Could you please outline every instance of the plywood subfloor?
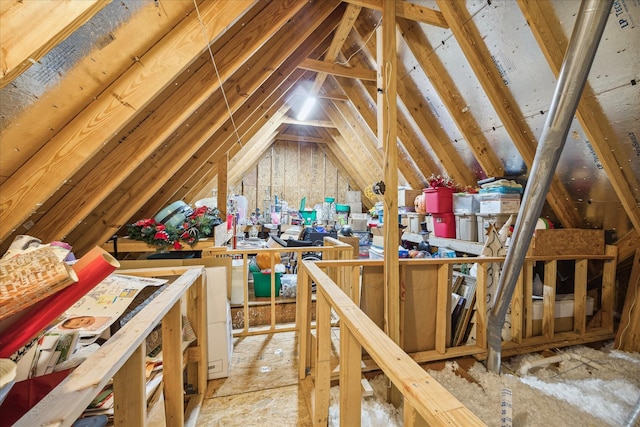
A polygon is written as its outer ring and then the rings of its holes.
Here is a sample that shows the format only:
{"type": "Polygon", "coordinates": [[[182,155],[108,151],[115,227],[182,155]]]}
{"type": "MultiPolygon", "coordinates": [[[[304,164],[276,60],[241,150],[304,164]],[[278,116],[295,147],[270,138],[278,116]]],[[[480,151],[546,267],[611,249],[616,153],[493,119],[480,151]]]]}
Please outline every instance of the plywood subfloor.
{"type": "Polygon", "coordinates": [[[269,425],[288,426],[312,426],[311,419],[307,403],[309,399],[305,388],[298,381],[297,372],[298,364],[297,337],[294,332],[269,334],[234,339],[234,349],[229,377],[209,381],[208,388],[198,421],[198,426],[265,426],[269,425]]]}

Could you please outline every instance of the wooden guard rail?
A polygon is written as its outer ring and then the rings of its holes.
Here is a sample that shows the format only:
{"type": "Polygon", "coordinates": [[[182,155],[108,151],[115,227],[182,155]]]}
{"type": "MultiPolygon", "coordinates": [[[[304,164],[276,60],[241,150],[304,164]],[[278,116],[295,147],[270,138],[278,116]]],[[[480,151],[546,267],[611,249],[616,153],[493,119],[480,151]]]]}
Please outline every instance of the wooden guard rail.
{"type": "Polygon", "coordinates": [[[180,276],[154,299],[66,378],[14,425],[19,426],[71,426],[109,381],[113,377],[114,397],[114,425],[146,426],[147,404],[145,391],[146,339],[158,323],[162,321],[163,386],[166,426],[195,425],[207,386],[207,341],[205,276],[203,267],[171,267],[136,270],[120,270],[124,274],[154,277],[180,276]],[[187,315],[198,340],[183,353],[181,300],[186,297],[187,315]],[[185,414],[185,397],[183,387],[183,368],[186,363],[188,381],[196,390],[196,394],[191,395],[185,414]]]}
{"type": "MultiPolygon", "coordinates": [[[[331,309],[335,310],[340,319],[340,425],[351,426],[361,425],[361,356],[363,347],[382,370],[404,396],[404,426],[412,426],[420,424],[420,418],[433,426],[448,425],[481,426],[485,424],[481,421],[427,373],[371,321],[367,315],[318,267],[312,263],[305,262],[299,284],[312,280],[316,282],[317,344],[313,424],[319,426],[327,425],[330,394],[331,369],[331,309]]],[[[304,357],[301,353],[300,366],[304,367],[304,357]]],[[[301,371],[300,380],[304,379],[307,373],[301,371]]],[[[306,345],[301,343],[301,349],[306,345]]]]}
{"type": "MultiPolygon", "coordinates": [[[[474,425],[475,419],[456,401],[431,380],[416,363],[473,355],[480,360],[486,358],[486,286],[490,264],[503,262],[504,258],[477,257],[400,260],[401,282],[412,278],[405,270],[417,269],[420,275],[436,281],[436,312],[435,325],[412,325],[416,328],[435,327],[435,344],[433,349],[407,354],[387,337],[384,333],[359,307],[360,273],[361,267],[382,266],[384,262],[367,260],[304,262],[298,274],[297,325],[300,331],[299,348],[299,379],[303,379],[310,373],[315,376],[315,403],[314,424],[319,425],[325,423],[328,409],[329,382],[332,378],[329,316],[332,308],[340,318],[340,351],[341,421],[342,425],[359,425],[360,400],[360,377],[362,372],[381,369],[404,395],[411,408],[405,411],[405,424],[414,422],[406,419],[415,411],[430,424],[442,425],[453,422],[457,425],[474,425]],[[451,327],[450,304],[453,265],[471,262],[478,262],[476,294],[476,340],[474,344],[451,347],[449,341],[451,327]],[[312,281],[316,283],[316,347],[312,355],[311,286],[312,281]],[[361,348],[366,350],[371,359],[362,358],[361,348]]],[[[512,340],[503,344],[503,355],[511,355],[614,338],[613,316],[617,247],[608,245],[604,255],[554,256],[527,256],[513,296],[511,306],[512,340]],[[555,298],[557,263],[561,260],[575,260],[574,306],[573,312],[574,324],[572,331],[554,333],[555,298]],[[542,336],[533,336],[533,318],[532,285],[533,267],[537,261],[545,264],[542,325],[542,336]],[[594,316],[599,321],[593,326],[587,327],[586,303],[589,261],[602,262],[601,299],[595,303],[594,316]]]]}
{"type": "Polygon", "coordinates": [[[234,336],[248,336],[253,335],[268,334],[276,332],[284,332],[297,330],[297,325],[293,326],[277,326],[276,319],[275,265],[275,255],[281,253],[294,253],[298,255],[299,264],[301,264],[302,254],[308,252],[317,252],[322,253],[323,260],[344,260],[352,258],[352,254],[353,248],[349,245],[331,237],[325,237],[323,246],[303,247],[285,247],[250,249],[228,249],[223,252],[217,252],[216,255],[221,256],[241,256],[243,261],[243,276],[244,282],[243,289],[244,293],[243,306],[243,330],[234,332],[234,336]],[[271,277],[270,308],[271,307],[270,325],[265,327],[250,327],[248,283],[248,259],[249,255],[257,253],[267,253],[270,255],[271,277]]]}

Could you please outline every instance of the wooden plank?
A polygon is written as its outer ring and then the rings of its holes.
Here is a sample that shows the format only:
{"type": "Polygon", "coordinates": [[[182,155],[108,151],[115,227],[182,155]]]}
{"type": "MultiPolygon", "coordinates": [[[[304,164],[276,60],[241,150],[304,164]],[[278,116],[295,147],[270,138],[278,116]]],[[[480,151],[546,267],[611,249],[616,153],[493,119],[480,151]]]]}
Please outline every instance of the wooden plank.
{"type": "Polygon", "coordinates": [[[588,259],[580,259],[575,261],[574,297],[574,310],[573,314],[574,320],[574,326],[573,330],[582,336],[586,331],[586,302],[588,278],[588,259]]]}
{"type": "Polygon", "coordinates": [[[163,359],[163,386],[166,420],[169,427],[184,425],[184,406],[182,382],[183,378],[182,369],[175,369],[183,366],[182,356],[183,357],[181,344],[182,340],[182,320],[180,308],[180,304],[176,303],[169,311],[162,321],[162,337],[163,359]]]}
{"type": "Polygon", "coordinates": [[[145,376],[146,358],[146,346],[144,341],[135,351],[113,378],[114,408],[114,425],[117,426],[137,425],[144,426],[146,422],[146,380],[145,376]]]}
{"type": "Polygon", "coordinates": [[[314,426],[326,426],[328,421],[328,417],[330,393],[331,358],[331,308],[323,293],[317,293],[316,298],[316,323],[317,341],[316,368],[314,410],[312,417],[314,426]]]}
{"type": "Polygon", "coordinates": [[[437,55],[432,54],[434,50],[430,43],[418,25],[405,19],[397,19],[398,26],[406,43],[431,83],[473,152],[475,157],[487,176],[502,176],[505,172],[502,164],[473,115],[468,112],[468,107],[462,94],[437,55]]]}
{"type": "Polygon", "coordinates": [[[281,123],[287,124],[291,124],[303,126],[317,127],[330,128],[336,128],[333,122],[329,120],[316,120],[306,119],[302,121],[295,119],[291,117],[286,117],[281,123]]]}
{"type": "Polygon", "coordinates": [[[557,261],[548,261],[544,263],[544,277],[543,281],[544,285],[543,296],[542,332],[542,335],[547,338],[552,339],[554,335],[555,313],[555,304],[557,269],[557,261]]]}
{"type": "MultiPolygon", "coordinates": [[[[361,7],[350,4],[348,4],[340,23],[336,29],[330,45],[324,57],[324,61],[333,62],[337,57],[361,9],[361,7]]],[[[325,81],[327,76],[327,72],[320,72],[317,75],[309,91],[309,95],[315,95],[319,92],[325,81]]]]}
{"type": "Polygon", "coordinates": [[[198,420],[204,400],[204,394],[197,394],[195,395],[190,395],[187,405],[185,409],[185,414],[184,427],[196,427],[199,425],[198,420]]]}
{"type": "Polygon", "coordinates": [[[533,320],[533,280],[533,268],[535,264],[533,261],[525,260],[522,272],[525,276],[524,287],[524,299],[523,303],[524,309],[524,337],[528,338],[532,336],[533,320]]]}
{"type": "Polygon", "coordinates": [[[526,264],[524,264],[523,268],[518,276],[512,297],[511,304],[510,322],[511,326],[511,341],[520,343],[522,339],[522,327],[524,319],[523,307],[524,303],[524,295],[525,281],[528,273],[531,273],[526,268],[526,264]]]}
{"type": "Polygon", "coordinates": [[[640,307],[638,303],[638,297],[640,294],[640,247],[636,251],[630,276],[626,291],[626,294],[621,317],[621,321],[615,339],[614,348],[632,352],[640,352],[640,307]]]}
{"type": "Polygon", "coordinates": [[[324,61],[315,60],[307,58],[300,63],[299,67],[303,69],[335,75],[347,78],[358,79],[369,81],[376,81],[376,71],[362,68],[347,67],[337,63],[331,63],[324,61]]]}
{"type": "MultiPolygon", "coordinates": [[[[631,169],[631,165],[627,158],[616,158],[615,153],[622,152],[620,142],[588,81],[584,86],[582,95],[575,114],[579,122],[605,171],[635,230],[640,234],[640,212],[632,189],[636,189],[640,187],[637,176],[631,169]]],[[[545,56],[554,75],[558,77],[563,61],[568,41],[554,12],[550,2],[545,2],[526,0],[517,0],[520,8],[542,52],[545,56]]]]}
{"type": "MultiPolygon", "coordinates": [[[[72,122],[59,132],[15,173],[0,186],[0,193],[4,196],[0,202],[0,239],[4,239],[63,182],[69,179],[113,134],[118,132],[137,112],[148,104],[152,98],[180,73],[202,50],[201,45],[190,41],[202,37],[202,26],[194,14],[179,24],[170,36],[160,41],[142,57],[139,64],[132,67],[107,90],[97,97],[90,106],[79,113],[72,122]]],[[[219,34],[253,3],[248,0],[222,0],[213,4],[204,4],[201,13],[202,21],[213,35],[219,34]]]]}
{"type": "MultiPolygon", "coordinates": [[[[496,68],[490,54],[491,50],[486,45],[463,2],[452,2],[445,0],[436,0],[438,6],[448,23],[453,34],[501,121],[528,167],[532,166],[537,143],[534,137],[535,133],[530,129],[514,97],[505,86],[499,72],[496,68]]],[[[578,214],[577,210],[571,209],[565,201],[570,199],[569,193],[556,175],[551,184],[546,200],[557,216],[559,220],[565,228],[577,227],[582,221],[578,214]]]]}
{"type": "Polygon", "coordinates": [[[541,229],[536,231],[531,243],[532,252],[534,256],[551,256],[571,254],[572,255],[601,255],[605,253],[604,230],[586,229],[541,229]]]}
{"type": "Polygon", "coordinates": [[[68,1],[51,0],[41,1],[32,1],[6,0],[2,6],[0,33],[0,90],[25,71],[34,63],[38,61],[47,53],[111,2],[108,0],[68,1]],[[37,27],[32,26],[37,22],[37,27]]]}
{"type": "Polygon", "coordinates": [[[436,310],[436,336],[435,347],[436,351],[444,354],[451,340],[451,336],[453,332],[451,326],[451,301],[452,279],[452,264],[442,264],[438,269],[438,278],[436,310]]]}
{"type": "MultiPolygon", "coordinates": [[[[614,321],[615,299],[617,258],[605,261],[604,264],[602,276],[602,327],[609,332],[614,332],[614,321]]],[[[606,250],[607,254],[615,257],[617,253],[617,249],[615,246],[607,245],[606,250]]]]}
{"type": "Polygon", "coordinates": [[[357,426],[361,425],[361,410],[362,394],[361,371],[361,363],[362,347],[347,327],[346,328],[341,322],[340,330],[340,425],[347,426],[357,426]]]}
{"type": "Polygon", "coordinates": [[[229,156],[225,156],[217,163],[218,180],[217,207],[220,212],[223,219],[227,217],[227,209],[228,187],[229,177],[228,173],[229,171],[229,156]]]}

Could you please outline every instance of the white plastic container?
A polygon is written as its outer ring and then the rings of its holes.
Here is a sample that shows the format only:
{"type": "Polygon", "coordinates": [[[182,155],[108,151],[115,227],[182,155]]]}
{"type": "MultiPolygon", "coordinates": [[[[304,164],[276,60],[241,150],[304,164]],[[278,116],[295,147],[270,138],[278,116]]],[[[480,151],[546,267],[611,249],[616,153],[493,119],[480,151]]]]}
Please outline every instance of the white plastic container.
{"type": "Polygon", "coordinates": [[[476,242],[478,238],[477,229],[478,224],[475,214],[461,214],[455,213],[456,227],[456,238],[460,240],[471,241],[476,242]]]}
{"type": "Polygon", "coordinates": [[[232,262],[232,277],[231,294],[230,298],[231,304],[237,305],[244,303],[244,290],[245,282],[243,274],[243,259],[233,259],[232,262]]]}
{"type": "Polygon", "coordinates": [[[280,296],[284,298],[296,298],[297,290],[297,274],[283,274],[281,277],[281,289],[280,296]]]}

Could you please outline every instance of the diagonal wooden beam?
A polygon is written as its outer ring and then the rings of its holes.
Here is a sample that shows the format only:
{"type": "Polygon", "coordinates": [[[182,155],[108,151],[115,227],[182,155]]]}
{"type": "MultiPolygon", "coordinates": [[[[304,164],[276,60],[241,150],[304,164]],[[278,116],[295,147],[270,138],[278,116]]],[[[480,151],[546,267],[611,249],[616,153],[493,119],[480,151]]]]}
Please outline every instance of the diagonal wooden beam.
{"type": "MultiPolygon", "coordinates": [[[[323,60],[329,63],[333,63],[337,57],[359,13],[360,13],[361,7],[348,4],[342,19],[335,33],[330,46],[323,60]]],[[[316,95],[320,90],[326,78],[327,74],[326,72],[320,72],[316,77],[314,82],[309,91],[309,95],[316,95]]]]}
{"type": "MultiPolygon", "coordinates": [[[[623,160],[616,157],[615,153],[620,153],[621,144],[596,98],[594,91],[587,81],[577,110],[576,115],[580,124],[597,155],[636,232],[640,233],[640,212],[632,188],[637,194],[640,186],[629,162],[623,160]]],[[[551,4],[547,1],[518,0],[519,5],[554,75],[558,77],[563,61],[568,41],[564,34],[551,4]]]]}
{"type": "MultiPolygon", "coordinates": [[[[427,8],[407,1],[399,1],[394,0],[396,7],[396,16],[444,28],[448,28],[448,24],[442,13],[436,10],[427,8]]],[[[344,0],[347,2],[363,7],[380,11],[382,10],[383,0],[344,0]]]]}
{"type": "Polygon", "coordinates": [[[376,81],[376,71],[362,68],[347,67],[339,64],[331,63],[324,61],[315,60],[307,58],[300,63],[299,68],[311,71],[314,71],[326,74],[369,81],[376,81]]]}
{"type": "Polygon", "coordinates": [[[28,216],[91,158],[114,133],[118,133],[129,120],[152,100],[154,96],[180,74],[203,50],[203,44],[190,42],[202,38],[202,25],[208,28],[212,38],[216,37],[244,13],[253,3],[248,0],[221,0],[215,3],[204,3],[201,8],[202,24],[194,14],[186,18],[172,31],[171,36],[160,41],[142,57],[139,63],[132,67],[75,118],[0,186],[0,242],[12,233],[28,216]]]}
{"type": "Polygon", "coordinates": [[[471,113],[455,83],[438,57],[433,51],[433,48],[418,25],[406,19],[398,18],[397,23],[405,41],[431,83],[473,152],[475,157],[487,176],[504,176],[504,169],[502,163],[494,152],[476,120],[471,113]]]}
{"type": "MultiPolygon", "coordinates": [[[[528,167],[532,166],[537,143],[534,138],[533,133],[527,124],[513,96],[505,86],[491,58],[489,48],[487,47],[464,4],[456,1],[435,0],[446,19],[455,38],[504,126],[528,167]]],[[[571,208],[567,202],[571,197],[558,177],[554,176],[547,198],[547,202],[565,228],[574,228],[579,226],[582,222],[576,210],[571,208]]]]}
{"type": "Polygon", "coordinates": [[[25,71],[34,63],[38,61],[47,53],[112,1],[110,0],[61,1],[55,0],[26,1],[20,0],[3,0],[0,4],[0,77],[0,90],[25,71]]]}

